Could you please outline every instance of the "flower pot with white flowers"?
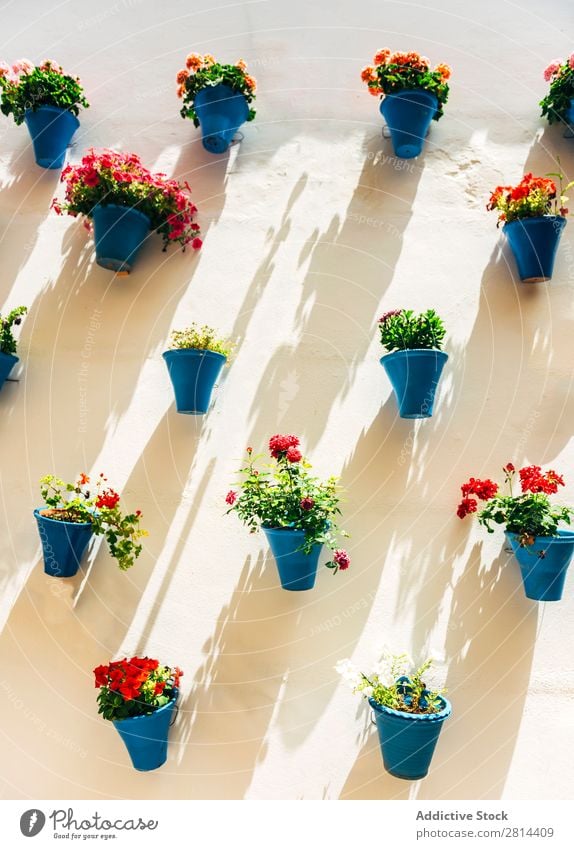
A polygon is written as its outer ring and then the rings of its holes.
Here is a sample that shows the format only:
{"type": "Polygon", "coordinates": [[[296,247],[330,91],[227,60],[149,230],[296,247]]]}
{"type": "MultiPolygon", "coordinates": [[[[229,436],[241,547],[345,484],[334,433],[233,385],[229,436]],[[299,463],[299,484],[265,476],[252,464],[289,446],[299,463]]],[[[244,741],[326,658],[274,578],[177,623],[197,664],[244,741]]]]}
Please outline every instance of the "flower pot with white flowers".
{"type": "Polygon", "coordinates": [[[408,780],[418,780],[427,776],[443,723],[451,713],[451,705],[441,692],[428,689],[424,679],[433,661],[428,660],[417,668],[406,654],[396,656],[386,654],[369,675],[362,673],[350,660],[340,661],[336,667],[355,693],[366,699],[372,709],[377,730],[385,769],[395,777],[408,780]]]}
{"type": "Polygon", "coordinates": [[[181,668],[162,665],[155,659],[135,656],[101,665],[94,669],[95,686],[100,689],[97,699],[99,707],[98,713],[114,725],[126,747],[134,768],[139,771],[150,771],[161,767],[167,759],[169,727],[175,722],[180,679],[183,674],[181,668]]]}
{"type": "Polygon", "coordinates": [[[212,392],[223,367],[227,363],[232,347],[229,341],[220,337],[215,329],[206,325],[200,327],[195,323],[186,329],[172,331],[170,349],[162,354],[166,363],[175,394],[177,413],[196,415],[206,414],[210,406],[212,392]]]}
{"type": "Polygon", "coordinates": [[[17,342],[13,332],[13,326],[21,324],[22,317],[27,311],[27,307],[21,306],[14,309],[5,316],[0,315],[0,390],[12,370],[20,359],[16,356],[17,346],[17,342]]]}
{"type": "Polygon", "coordinates": [[[283,589],[291,591],[311,590],[315,583],[318,563],[322,547],[326,544],[333,552],[332,559],[325,564],[335,573],[348,569],[351,560],[345,550],[336,548],[340,492],[336,476],[322,481],[310,474],[310,465],[299,449],[299,440],[296,436],[276,434],[270,438],[269,449],[273,462],[262,464],[262,457],[254,456],[251,448],[247,448],[247,457],[240,471],[239,493],[234,490],[228,492],[226,499],[230,512],[235,512],[252,533],[263,529],[276,561],[283,589]]]}
{"type": "Polygon", "coordinates": [[[141,510],[125,514],[120,507],[120,495],[107,485],[107,480],[102,473],[92,482],[89,476],[82,473],[74,483],[68,483],[50,474],[41,479],[41,490],[44,506],[36,508],[34,512],[42,545],[45,573],[53,577],[72,577],[77,573],[83,556],[93,535],[105,537],[110,555],[116,560],[119,568],[124,571],[131,567],[142,552],[141,538],[147,535],[147,531],[140,528],[141,510]]]}
{"type": "Polygon", "coordinates": [[[5,116],[12,115],[17,125],[26,124],[32,140],[36,162],[41,168],[58,169],[63,166],[67,148],[80,124],[78,118],[80,107],[88,107],[79,78],[67,75],[56,61],[47,60],[36,66],[25,58],[11,66],[4,62],[0,63],[0,88],[1,100],[0,109],[5,116]]]}
{"type": "Polygon", "coordinates": [[[574,510],[570,507],[553,505],[548,497],[557,492],[559,486],[564,486],[564,477],[553,470],[543,472],[540,466],[535,465],[524,467],[517,472],[513,464],[509,463],[503,468],[505,491],[501,490],[496,482],[472,478],[461,487],[462,499],[457,509],[457,515],[462,519],[478,510],[478,501],[485,501],[485,505],[478,513],[479,523],[485,527],[488,533],[494,533],[497,526],[504,525],[506,537],[519,565],[526,597],[536,601],[559,601],[562,597],[568,568],[574,554],[574,531],[558,526],[562,523],[570,525],[574,510]],[[517,473],[520,484],[520,493],[515,493],[515,480],[517,473]]]}

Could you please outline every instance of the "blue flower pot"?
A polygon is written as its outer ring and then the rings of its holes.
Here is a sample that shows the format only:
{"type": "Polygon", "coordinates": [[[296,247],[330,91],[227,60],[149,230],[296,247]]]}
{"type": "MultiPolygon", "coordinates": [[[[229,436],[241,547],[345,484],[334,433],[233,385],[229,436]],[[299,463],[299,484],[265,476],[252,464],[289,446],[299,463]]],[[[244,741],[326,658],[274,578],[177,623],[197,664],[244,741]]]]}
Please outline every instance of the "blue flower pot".
{"type": "Polygon", "coordinates": [[[394,151],[398,157],[407,159],[416,157],[421,153],[425,138],[429,130],[431,122],[438,109],[438,100],[434,94],[422,89],[406,89],[395,93],[384,95],[380,105],[380,110],[389,128],[394,151]]]}
{"type": "Polygon", "coordinates": [[[566,218],[562,216],[550,216],[544,216],[518,219],[504,224],[503,231],[507,238],[515,258],[520,278],[523,282],[543,282],[551,279],[557,250],[563,229],[566,225],[566,218]]]}
{"type": "Polygon", "coordinates": [[[42,507],[34,510],[34,515],[36,519],[43,550],[44,568],[45,573],[54,577],[73,577],[77,572],[81,561],[93,533],[91,523],[75,523],[57,520],[41,515],[41,511],[51,508],[42,507]]]}
{"type": "Polygon", "coordinates": [[[132,207],[111,204],[103,206],[98,204],[94,207],[93,216],[94,231],[97,265],[118,272],[130,273],[135,258],[150,230],[150,220],[147,215],[132,207]]]}
{"type": "Polygon", "coordinates": [[[398,402],[400,417],[410,419],[431,417],[433,413],[436,390],[448,355],[442,351],[434,349],[408,349],[396,351],[382,357],[380,361],[390,380],[398,402]]]}
{"type": "Polygon", "coordinates": [[[574,126],[574,98],[570,99],[570,103],[566,116],[568,123],[570,126],[574,126]]]}
{"type": "Polygon", "coordinates": [[[315,544],[310,554],[305,554],[301,549],[305,539],[305,531],[288,528],[272,528],[263,526],[263,529],[277,564],[282,588],[291,591],[301,591],[313,589],[315,583],[318,563],[322,545],[315,544]]]}
{"type": "Polygon", "coordinates": [[[518,535],[509,532],[505,533],[520,567],[526,596],[531,599],[538,601],[559,601],[562,597],[566,574],[569,565],[574,554],[574,532],[567,530],[558,530],[558,537],[536,536],[532,545],[526,547],[520,546],[518,535]]]}
{"type": "Polygon", "coordinates": [[[0,352],[0,390],[13,368],[19,360],[19,358],[11,354],[0,352]]]}
{"type": "Polygon", "coordinates": [[[202,139],[204,148],[212,153],[220,154],[226,152],[237,130],[247,120],[249,113],[249,108],[244,95],[223,84],[201,89],[195,97],[194,106],[202,131],[202,139]]]}
{"type": "Polygon", "coordinates": [[[177,701],[177,691],[175,697],[167,704],[150,714],[119,720],[114,720],[113,723],[128,750],[134,769],[141,771],[149,771],[157,769],[165,763],[167,756],[169,727],[172,723],[173,712],[177,701]]]}
{"type": "Polygon", "coordinates": [[[79,119],[69,111],[54,106],[44,105],[35,110],[30,109],[26,110],[24,119],[32,140],[36,162],[39,166],[49,169],[61,169],[64,163],[67,149],[74,134],[80,125],[79,119]]]}
{"type": "Polygon", "coordinates": [[[428,773],[430,765],[443,723],[451,713],[451,705],[446,698],[441,698],[442,708],[437,714],[411,714],[382,706],[369,698],[369,704],[373,710],[385,769],[395,777],[410,780],[417,780],[425,777],[428,773]]]}
{"type": "Polygon", "coordinates": [[[173,385],[176,402],[176,408],[178,413],[195,415],[204,414],[208,411],[214,386],[226,361],[226,357],[219,353],[207,350],[189,349],[174,349],[162,353],[173,385]]]}

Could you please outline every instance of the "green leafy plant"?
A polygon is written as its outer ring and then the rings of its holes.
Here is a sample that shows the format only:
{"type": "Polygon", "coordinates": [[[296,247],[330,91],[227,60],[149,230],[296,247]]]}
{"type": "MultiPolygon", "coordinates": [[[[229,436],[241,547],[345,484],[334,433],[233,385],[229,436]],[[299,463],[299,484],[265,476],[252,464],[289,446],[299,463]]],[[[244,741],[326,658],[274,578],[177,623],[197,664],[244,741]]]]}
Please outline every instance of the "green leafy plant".
{"type": "Polygon", "coordinates": [[[566,61],[558,60],[550,64],[544,71],[544,79],[551,84],[548,94],[539,102],[542,109],[542,116],[545,116],[550,124],[561,122],[568,123],[568,113],[571,101],[574,96],[574,53],[566,61]]]}
{"type": "Polygon", "coordinates": [[[233,344],[227,339],[219,336],[217,331],[213,328],[207,325],[200,326],[193,322],[189,327],[183,330],[174,330],[171,334],[170,349],[188,349],[207,350],[219,353],[229,359],[233,349],[233,344]]]}
{"type": "Polygon", "coordinates": [[[347,536],[345,532],[339,531],[336,520],[340,514],[339,501],[340,488],[335,477],[321,481],[309,473],[310,465],[303,457],[299,449],[299,440],[295,435],[276,435],[269,440],[269,451],[275,462],[257,467],[260,457],[253,456],[252,449],[248,447],[245,465],[240,469],[240,495],[234,489],[227,492],[226,503],[230,506],[227,513],[234,511],[253,534],[262,526],[277,529],[297,529],[305,532],[305,540],[300,550],[309,554],[315,544],[326,545],[333,551],[333,558],[326,565],[335,572],[347,569],[350,564],[350,558],[345,550],[336,549],[336,533],[347,536]]]}
{"type": "Polygon", "coordinates": [[[415,52],[404,53],[400,52],[393,53],[386,48],[377,52],[373,60],[374,64],[366,66],[361,73],[362,80],[367,83],[370,95],[382,97],[408,89],[423,89],[436,96],[438,103],[438,108],[432,119],[437,120],[444,114],[443,107],[448,98],[449,88],[447,81],[451,75],[451,70],[449,66],[443,63],[437,65],[432,71],[429,60],[415,52]]]}
{"type": "Polygon", "coordinates": [[[22,124],[27,110],[35,111],[42,106],[54,106],[68,111],[78,117],[80,107],[89,107],[78,77],[67,76],[58,64],[51,60],[46,60],[36,67],[25,58],[11,66],[4,62],[0,62],[0,88],[2,95],[0,110],[6,116],[12,115],[17,126],[22,124]]]}
{"type": "Polygon", "coordinates": [[[178,667],[161,666],[157,660],[146,657],[142,658],[135,656],[128,661],[127,658],[94,668],[95,687],[100,689],[97,699],[99,707],[98,712],[107,720],[113,721],[151,714],[171,701],[176,697],[182,672],[178,667]]]}
{"type": "Polygon", "coordinates": [[[27,307],[21,306],[14,309],[4,317],[0,314],[0,352],[9,355],[15,355],[17,350],[17,343],[12,331],[13,325],[21,325],[21,318],[27,311],[27,307]]]}
{"type": "Polygon", "coordinates": [[[486,506],[478,513],[478,520],[490,533],[494,533],[496,526],[505,525],[506,531],[517,535],[521,546],[526,547],[531,546],[536,536],[551,537],[556,535],[560,521],[570,524],[574,509],[562,506],[554,506],[547,496],[557,493],[558,486],[564,486],[564,478],[553,470],[543,473],[540,466],[535,465],[521,468],[518,472],[521,489],[521,494],[514,494],[513,486],[517,471],[511,462],[503,468],[507,493],[503,494],[496,483],[489,479],[483,480],[472,478],[461,487],[462,499],[457,509],[457,515],[462,519],[478,510],[478,500],[486,502],[486,506]]]}
{"type": "Polygon", "coordinates": [[[348,684],[353,692],[382,706],[406,713],[415,714],[433,714],[441,711],[445,705],[440,695],[445,691],[432,691],[427,688],[424,677],[432,664],[431,658],[417,668],[407,654],[395,655],[385,653],[380,661],[369,675],[364,674],[348,659],[340,660],[335,668],[348,684]]]}
{"type": "Polygon", "coordinates": [[[525,174],[517,186],[498,186],[492,193],[487,206],[487,211],[497,210],[499,214],[497,224],[506,223],[519,219],[552,215],[566,216],[569,210],[565,206],[568,200],[564,193],[574,185],[574,181],[563,186],[564,175],[560,172],[548,174],[544,177],[536,177],[531,173],[525,174]],[[559,185],[558,189],[554,181],[550,177],[557,177],[559,185]]]}
{"type": "Polygon", "coordinates": [[[381,343],[388,351],[412,349],[441,349],[443,340],[446,332],[441,318],[431,309],[417,315],[411,310],[396,309],[386,312],[379,320],[379,328],[381,335],[381,343]]]}
{"type": "MultiPolygon", "coordinates": [[[[201,55],[193,53],[186,58],[186,67],[178,72],[177,77],[178,87],[177,91],[178,97],[183,98],[183,105],[180,111],[181,117],[193,119],[195,127],[199,126],[199,121],[194,106],[196,94],[206,87],[212,87],[222,84],[241,94],[246,98],[247,104],[251,104],[255,98],[256,80],[247,73],[247,65],[241,58],[235,65],[218,63],[210,54],[201,55]]],[[[257,113],[251,107],[248,114],[247,121],[252,121],[257,113]]]]}
{"type": "Polygon", "coordinates": [[[108,480],[101,473],[91,489],[89,476],[82,472],[75,483],[67,483],[51,474],[41,478],[41,493],[47,508],[40,511],[41,515],[54,520],[77,523],[91,523],[94,535],[103,535],[106,539],[110,555],[116,559],[120,570],[129,570],[141,553],[142,547],[139,540],[148,533],[139,527],[141,511],[137,510],[133,513],[123,514],[119,506],[120,496],[112,489],[106,486],[108,480]]]}

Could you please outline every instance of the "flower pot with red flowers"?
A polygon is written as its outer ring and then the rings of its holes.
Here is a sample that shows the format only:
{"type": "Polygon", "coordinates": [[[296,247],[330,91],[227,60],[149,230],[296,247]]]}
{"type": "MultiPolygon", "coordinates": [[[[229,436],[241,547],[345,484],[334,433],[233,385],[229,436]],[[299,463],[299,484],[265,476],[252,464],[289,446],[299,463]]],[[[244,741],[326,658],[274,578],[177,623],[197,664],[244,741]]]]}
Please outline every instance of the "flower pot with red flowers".
{"type": "Polygon", "coordinates": [[[37,66],[27,60],[23,59],[11,66],[4,62],[0,63],[1,112],[7,116],[12,115],[16,124],[20,125],[25,122],[33,143],[35,158],[38,165],[48,169],[58,169],[63,166],[67,149],[74,134],[80,125],[77,117],[81,107],[88,107],[79,78],[66,75],[55,61],[46,60],[37,66]]]}
{"type": "Polygon", "coordinates": [[[394,151],[397,156],[406,159],[418,156],[421,152],[432,121],[437,121],[443,116],[443,107],[448,98],[449,88],[447,81],[452,73],[448,65],[440,64],[432,71],[429,60],[415,52],[405,53],[397,52],[393,53],[388,49],[382,49],[375,55],[373,65],[366,66],[361,73],[362,80],[367,83],[370,94],[381,98],[380,110],[389,128],[394,151]]]}
{"type": "Polygon", "coordinates": [[[194,323],[187,329],[180,331],[171,331],[171,348],[163,354],[173,386],[176,400],[176,408],[178,413],[197,415],[204,414],[208,411],[214,386],[231,353],[232,346],[228,340],[219,337],[216,330],[206,325],[199,327],[194,323]]]}
{"type": "Polygon", "coordinates": [[[310,464],[303,457],[299,448],[299,439],[292,435],[274,435],[269,442],[269,449],[273,462],[262,465],[259,458],[254,456],[251,448],[247,448],[247,458],[240,472],[239,495],[234,489],[228,492],[226,499],[230,512],[235,512],[253,534],[262,527],[276,561],[283,590],[302,591],[312,589],[315,583],[318,563],[322,546],[327,545],[333,552],[332,559],[326,564],[335,574],[340,570],[347,570],[351,560],[345,550],[336,548],[337,527],[336,518],[340,513],[339,502],[340,488],[334,476],[322,482],[310,474],[310,464]]]}
{"type": "Polygon", "coordinates": [[[208,152],[219,154],[226,152],[235,134],[242,124],[253,120],[256,114],[251,105],[255,98],[256,80],[247,73],[246,63],[241,59],[234,65],[218,63],[209,53],[203,56],[191,53],[186,60],[186,67],[177,73],[178,96],[183,99],[183,105],[180,111],[181,117],[192,119],[195,127],[201,126],[203,146],[208,152]]]}
{"type": "Polygon", "coordinates": [[[499,214],[497,225],[503,224],[503,231],[507,238],[516,261],[520,279],[524,282],[543,282],[551,279],[557,250],[568,212],[565,206],[567,199],[564,194],[574,183],[570,183],[563,189],[562,184],[562,173],[551,174],[546,177],[536,177],[528,172],[517,186],[498,186],[493,192],[487,205],[487,210],[497,210],[499,214]],[[550,177],[557,177],[559,181],[559,191],[554,181],[550,177]]]}
{"type": "Polygon", "coordinates": [[[574,554],[574,532],[558,527],[561,522],[570,524],[574,510],[568,507],[552,505],[548,496],[556,493],[559,487],[564,485],[563,477],[552,470],[543,473],[540,466],[527,466],[518,471],[521,493],[514,495],[513,488],[516,472],[513,463],[508,463],[504,468],[506,492],[501,492],[496,482],[472,478],[461,487],[462,499],[456,513],[461,519],[478,510],[478,500],[486,502],[486,506],[478,513],[479,522],[492,534],[497,525],[504,525],[506,537],[520,567],[525,593],[528,598],[538,601],[558,601],[562,598],[567,570],[574,554]]]}
{"type": "Polygon", "coordinates": [[[379,359],[390,380],[399,406],[399,417],[413,419],[433,416],[436,391],[448,355],[440,350],[446,332],[441,318],[432,309],[417,315],[410,310],[399,309],[386,312],[379,320],[379,328],[381,335],[381,343],[389,353],[379,359]]]}
{"type": "Polygon", "coordinates": [[[133,657],[129,660],[126,658],[96,667],[94,671],[96,688],[101,689],[97,698],[99,708],[98,713],[113,723],[128,751],[134,768],[139,771],[152,771],[162,766],[167,758],[169,728],[175,720],[180,678],[184,673],[177,667],[161,666],[156,659],[133,657]]]}
{"type": "Polygon", "coordinates": [[[565,61],[559,60],[554,61],[544,70],[544,79],[551,84],[548,93],[540,103],[542,110],[541,114],[547,118],[549,124],[560,123],[566,128],[574,126],[574,52],[565,61]]]}
{"type": "Polygon", "coordinates": [[[197,209],[189,198],[190,186],[149,171],[135,154],[104,150],[99,152],[91,150],[83,158],[79,165],[64,169],[61,179],[66,185],[64,202],[54,199],[52,206],[59,215],[65,212],[73,216],[82,215],[93,222],[97,265],[125,275],[131,271],[137,254],[151,230],[162,236],[165,250],[170,243],[179,243],[184,250],[189,245],[195,250],[200,249],[199,226],[194,220],[197,209]]]}
{"type": "Polygon", "coordinates": [[[4,317],[0,313],[0,390],[13,368],[20,359],[16,356],[17,347],[17,343],[12,330],[13,326],[21,324],[21,318],[27,311],[27,307],[21,306],[14,309],[4,317]]]}
{"type": "Polygon", "coordinates": [[[139,527],[141,511],[124,514],[120,507],[120,496],[107,485],[107,480],[102,473],[93,483],[88,475],[82,473],[74,483],[68,483],[50,474],[41,479],[41,492],[45,505],[34,510],[42,545],[45,573],[53,577],[71,577],[76,574],[86,549],[93,535],[104,535],[109,551],[121,570],[129,569],[142,552],[140,539],[148,533],[139,527]]]}
{"type": "Polygon", "coordinates": [[[450,702],[438,691],[428,690],[424,678],[433,661],[428,660],[417,668],[406,654],[395,656],[386,654],[369,675],[363,673],[349,660],[339,661],[336,668],[355,693],[367,700],[373,712],[374,722],[377,728],[384,767],[394,777],[409,780],[419,780],[427,775],[443,724],[451,712],[450,702]]]}

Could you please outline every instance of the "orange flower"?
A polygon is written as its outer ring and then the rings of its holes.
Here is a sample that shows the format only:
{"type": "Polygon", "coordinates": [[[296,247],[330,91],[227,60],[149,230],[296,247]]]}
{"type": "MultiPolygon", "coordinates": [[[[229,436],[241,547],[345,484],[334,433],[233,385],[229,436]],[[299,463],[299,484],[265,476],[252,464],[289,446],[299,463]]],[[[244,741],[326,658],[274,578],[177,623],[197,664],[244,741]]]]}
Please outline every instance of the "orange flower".
{"type": "Polygon", "coordinates": [[[182,98],[186,90],[185,86],[184,85],[180,85],[177,89],[177,96],[178,98],[182,98]]]}
{"type": "Polygon", "coordinates": [[[376,77],[374,69],[372,66],[366,66],[361,72],[361,78],[364,82],[368,82],[375,81],[376,77]]]}
{"type": "Polygon", "coordinates": [[[450,78],[451,74],[451,68],[447,64],[441,63],[436,66],[435,71],[441,75],[442,79],[446,81],[450,78]]]}
{"type": "Polygon", "coordinates": [[[368,90],[369,90],[370,95],[377,96],[383,93],[383,90],[377,86],[369,86],[368,90]]]}
{"type": "Polygon", "coordinates": [[[183,85],[188,77],[189,77],[189,72],[185,69],[183,69],[178,72],[176,79],[178,84],[183,85]]]}
{"type": "Polygon", "coordinates": [[[236,65],[239,69],[244,71],[246,70],[247,66],[245,62],[241,57],[237,62],[236,65]]]}
{"type": "Polygon", "coordinates": [[[385,48],[385,49],[378,51],[375,55],[373,60],[375,65],[386,64],[391,52],[389,49],[385,48]]]}
{"type": "Polygon", "coordinates": [[[88,475],[82,472],[79,478],[79,483],[82,485],[89,483],[90,479],[88,475]]]}
{"type": "Polygon", "coordinates": [[[245,76],[245,85],[253,91],[255,91],[256,87],[256,80],[251,76],[247,74],[245,76]]]}
{"type": "Polygon", "coordinates": [[[203,63],[206,65],[212,65],[216,63],[216,61],[214,57],[210,54],[205,54],[203,58],[203,63]]]}
{"type": "Polygon", "coordinates": [[[186,67],[192,71],[196,71],[200,68],[203,63],[202,57],[198,54],[193,53],[188,55],[186,59],[186,67]]]}

